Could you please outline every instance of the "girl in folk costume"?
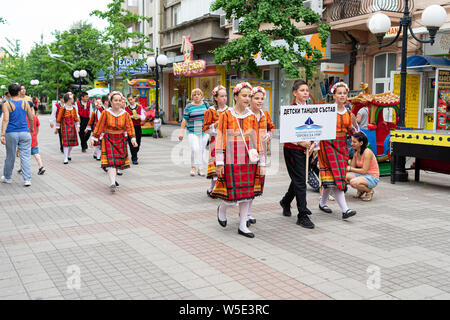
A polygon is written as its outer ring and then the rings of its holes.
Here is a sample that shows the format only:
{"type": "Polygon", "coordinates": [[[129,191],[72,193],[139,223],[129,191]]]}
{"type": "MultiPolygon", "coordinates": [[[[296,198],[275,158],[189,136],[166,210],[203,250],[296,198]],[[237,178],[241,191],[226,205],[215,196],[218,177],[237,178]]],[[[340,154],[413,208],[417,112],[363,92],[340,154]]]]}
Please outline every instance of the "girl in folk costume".
{"type": "Polygon", "coordinates": [[[227,95],[226,88],[220,85],[219,85],[213,89],[212,93],[214,101],[214,106],[212,106],[204,113],[203,132],[204,132],[210,135],[209,154],[208,166],[207,175],[207,179],[211,179],[211,184],[207,191],[207,195],[211,197],[217,180],[216,168],[215,159],[215,143],[216,139],[219,116],[228,109],[227,102],[227,95]]]}
{"type": "Polygon", "coordinates": [[[56,127],[55,134],[58,134],[58,129],[60,129],[63,143],[64,159],[64,164],[68,164],[69,161],[71,161],[71,151],[74,146],[78,146],[78,142],[77,133],[80,129],[80,120],[77,113],[76,109],[73,105],[73,95],[70,93],[66,93],[63,98],[64,99],[64,103],[63,107],[59,110],[57,119],[56,120],[56,127]]]}
{"type": "Polygon", "coordinates": [[[220,115],[219,120],[215,145],[216,151],[216,170],[218,179],[212,195],[224,200],[219,206],[217,210],[219,224],[223,227],[227,225],[226,214],[226,208],[238,203],[240,211],[240,221],[238,233],[247,237],[253,238],[254,234],[247,228],[247,217],[250,204],[255,196],[255,179],[258,159],[261,166],[265,166],[265,159],[259,142],[258,123],[256,117],[247,107],[250,101],[252,87],[246,81],[237,85],[234,89],[234,93],[235,105],[233,109],[229,109],[220,115]]]}
{"type": "Polygon", "coordinates": [[[326,140],[320,141],[319,160],[320,176],[322,184],[324,187],[319,205],[319,209],[327,213],[333,213],[326,203],[331,192],[333,190],[334,196],[342,211],[342,218],[346,219],[356,214],[356,211],[348,208],[345,198],[344,191],[346,184],[346,178],[348,162],[348,155],[347,134],[354,135],[359,129],[356,118],[353,114],[348,111],[345,106],[347,102],[349,89],[344,82],[339,82],[333,86],[331,90],[337,107],[337,117],[336,140],[326,140]]]}
{"type": "Polygon", "coordinates": [[[118,169],[124,169],[129,168],[129,162],[127,146],[127,137],[131,138],[132,144],[135,148],[137,146],[134,129],[131,118],[127,112],[121,108],[123,102],[121,93],[117,91],[110,93],[110,98],[111,108],[104,111],[94,131],[90,144],[92,148],[95,142],[103,135],[101,143],[102,147],[101,162],[102,168],[108,168],[111,192],[115,192],[118,185],[116,181],[116,174],[118,169]]]}
{"type": "MultiPolygon", "coordinates": [[[[100,119],[102,113],[104,110],[102,101],[99,97],[96,101],[95,107],[96,107],[95,111],[91,114],[91,117],[87,126],[85,130],[86,134],[89,131],[95,130],[95,128],[100,119]]],[[[99,142],[100,141],[95,141],[94,144],[94,156],[93,154],[94,159],[98,160],[99,162],[101,159],[101,146],[99,142]]]]}
{"type": "MultiPolygon", "coordinates": [[[[271,119],[270,115],[268,111],[262,109],[265,100],[266,92],[264,88],[257,86],[252,89],[251,94],[250,110],[254,113],[258,121],[259,134],[259,138],[261,142],[261,145],[265,158],[268,147],[268,145],[273,135],[272,131],[275,127],[271,119]]],[[[265,168],[258,165],[256,170],[255,187],[255,196],[262,195],[264,187],[265,177],[265,168]]],[[[256,223],[256,219],[255,219],[250,215],[251,207],[252,202],[250,202],[248,216],[248,221],[247,225],[256,223]]]]}
{"type": "MultiPolygon", "coordinates": [[[[60,94],[59,99],[59,103],[57,103],[55,104],[55,108],[52,108],[52,110],[50,118],[50,127],[52,128],[55,126],[56,120],[60,110],[64,104],[64,101],[63,94],[60,94]]],[[[61,132],[62,131],[58,130],[59,142],[60,146],[60,150],[63,154],[63,146],[62,141],[61,132]]]]}

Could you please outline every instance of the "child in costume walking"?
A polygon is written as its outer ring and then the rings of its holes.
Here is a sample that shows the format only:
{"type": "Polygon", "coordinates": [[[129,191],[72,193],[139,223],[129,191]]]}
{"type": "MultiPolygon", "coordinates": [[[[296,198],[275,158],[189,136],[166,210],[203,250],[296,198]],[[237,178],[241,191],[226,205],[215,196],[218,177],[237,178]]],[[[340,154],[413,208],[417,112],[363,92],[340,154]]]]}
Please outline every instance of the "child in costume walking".
{"type": "Polygon", "coordinates": [[[93,134],[90,144],[93,148],[95,141],[99,140],[100,136],[103,135],[101,143],[102,148],[101,159],[101,164],[102,168],[107,168],[108,172],[111,192],[115,192],[119,185],[116,180],[117,170],[129,168],[129,162],[127,144],[127,138],[129,137],[133,146],[137,147],[133,124],[130,115],[122,108],[123,102],[123,96],[120,92],[116,91],[110,94],[110,101],[111,107],[103,112],[93,134]]]}
{"type": "Polygon", "coordinates": [[[222,227],[226,227],[227,223],[226,214],[226,208],[239,203],[240,219],[238,233],[249,238],[253,238],[254,234],[247,228],[247,219],[248,213],[251,203],[255,196],[255,184],[257,165],[258,160],[260,166],[265,166],[265,160],[259,143],[258,126],[258,122],[255,116],[248,107],[250,100],[252,87],[249,83],[244,82],[237,85],[234,89],[234,93],[235,105],[233,109],[229,109],[220,115],[217,131],[216,144],[216,171],[218,176],[218,180],[213,191],[212,195],[224,200],[217,209],[218,221],[222,227]]]}
{"type": "Polygon", "coordinates": [[[60,108],[56,122],[56,127],[55,134],[58,134],[58,129],[60,129],[63,143],[64,159],[64,164],[68,164],[69,161],[71,161],[71,151],[74,146],[78,146],[78,142],[77,133],[80,129],[80,120],[77,113],[76,109],[73,105],[73,95],[70,93],[66,93],[63,98],[64,100],[64,104],[62,108],[60,108]]]}
{"type": "MultiPolygon", "coordinates": [[[[85,131],[86,132],[95,130],[95,128],[99,121],[103,111],[104,111],[103,106],[102,99],[98,98],[95,105],[95,110],[91,115],[90,119],[86,128],[85,131]]],[[[99,142],[100,141],[94,141],[94,153],[93,157],[98,161],[102,160],[101,159],[101,146],[99,142]]]]}
{"type": "Polygon", "coordinates": [[[204,115],[203,128],[203,132],[207,133],[210,137],[209,148],[209,154],[207,175],[207,179],[211,180],[210,186],[207,190],[207,195],[210,197],[217,181],[215,153],[215,144],[219,119],[219,116],[228,109],[227,102],[227,95],[226,88],[220,85],[212,89],[212,93],[214,101],[214,106],[212,106],[206,111],[204,115]]]}

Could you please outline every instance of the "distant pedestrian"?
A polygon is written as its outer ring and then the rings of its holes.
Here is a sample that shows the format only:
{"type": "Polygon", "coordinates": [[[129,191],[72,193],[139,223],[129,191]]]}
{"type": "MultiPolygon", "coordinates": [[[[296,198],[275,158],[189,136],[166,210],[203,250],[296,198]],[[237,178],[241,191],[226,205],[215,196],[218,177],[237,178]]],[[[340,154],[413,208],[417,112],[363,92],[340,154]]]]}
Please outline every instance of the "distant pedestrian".
{"type": "Polygon", "coordinates": [[[361,199],[364,201],[371,201],[374,193],[374,189],[377,185],[379,181],[379,169],[378,162],[375,155],[370,148],[367,148],[368,142],[366,135],[362,132],[357,132],[352,138],[352,145],[355,151],[355,154],[350,166],[347,167],[348,172],[346,178],[352,187],[358,190],[355,198],[360,198],[365,194],[367,195],[361,199]]]}
{"type": "Polygon", "coordinates": [[[129,113],[132,120],[135,132],[137,145],[139,145],[135,148],[133,146],[129,138],[128,141],[129,146],[132,157],[132,161],[133,165],[138,165],[138,153],[140,149],[142,133],[141,123],[145,120],[145,110],[140,105],[136,103],[136,99],[134,95],[128,93],[127,99],[129,104],[125,110],[129,113]]]}
{"type": "MultiPolygon", "coordinates": [[[[95,110],[91,115],[88,125],[85,130],[86,134],[89,131],[94,131],[96,126],[100,120],[101,115],[104,110],[103,108],[103,104],[101,98],[97,98],[95,105],[96,109],[95,110]]],[[[94,142],[94,153],[93,157],[98,161],[102,160],[101,159],[101,146],[99,141],[95,141],[97,142],[94,142]]]]}
{"type": "Polygon", "coordinates": [[[91,103],[89,100],[89,96],[87,92],[81,92],[80,99],[76,104],[76,108],[80,119],[80,127],[79,134],[81,147],[83,153],[87,151],[88,145],[87,143],[91,134],[90,131],[86,132],[85,131],[90,119],[92,111],[91,108],[91,103]]]}
{"type": "Polygon", "coordinates": [[[205,159],[206,147],[209,137],[209,135],[203,132],[202,128],[203,128],[204,117],[205,113],[210,106],[202,100],[204,96],[203,91],[198,88],[192,89],[191,96],[192,102],[185,107],[183,118],[181,126],[181,132],[179,136],[179,140],[182,141],[184,137],[184,130],[187,126],[191,155],[191,168],[190,175],[195,177],[196,173],[201,176],[205,176],[205,159]]]}
{"type": "Polygon", "coordinates": [[[30,166],[31,150],[31,136],[34,132],[34,125],[33,114],[31,110],[30,105],[18,97],[21,90],[21,86],[17,84],[11,84],[8,89],[11,95],[11,100],[3,104],[3,117],[2,124],[1,143],[6,145],[6,157],[1,182],[6,183],[12,183],[11,177],[14,167],[15,156],[17,147],[19,150],[19,154],[21,162],[22,175],[24,180],[25,187],[31,186],[31,170],[30,166]],[[28,127],[27,118],[30,124],[30,128],[28,127]]]}
{"type": "MultiPolygon", "coordinates": [[[[73,101],[73,95],[70,93],[66,93],[64,96],[64,106],[60,110],[56,122],[56,128],[61,130],[62,140],[63,140],[64,160],[64,164],[68,164],[68,162],[72,160],[71,157],[71,151],[74,146],[78,146],[78,142],[77,133],[80,129],[80,120],[77,113],[76,108],[72,105],[73,101]]],[[[57,134],[59,130],[55,130],[55,134],[57,134]]]]}
{"type": "MultiPolygon", "coordinates": [[[[59,102],[56,103],[54,109],[52,106],[52,110],[51,115],[49,120],[50,122],[50,127],[52,128],[55,126],[57,117],[58,117],[59,111],[63,106],[64,104],[64,94],[60,94],[59,98],[59,102]]],[[[59,129],[56,130],[58,131],[60,150],[62,154],[63,152],[63,145],[62,141],[61,130],[59,129]]]]}
{"type": "MultiPolygon", "coordinates": [[[[31,145],[31,154],[35,159],[38,165],[38,175],[43,175],[46,171],[39,153],[39,148],[38,143],[37,136],[39,132],[40,123],[39,119],[34,110],[33,111],[33,126],[34,124],[33,132],[31,135],[32,140],[31,145]]],[[[22,169],[18,169],[18,173],[22,173],[22,169]]],[[[28,124],[30,128],[30,124],[28,123],[28,124]]]]}

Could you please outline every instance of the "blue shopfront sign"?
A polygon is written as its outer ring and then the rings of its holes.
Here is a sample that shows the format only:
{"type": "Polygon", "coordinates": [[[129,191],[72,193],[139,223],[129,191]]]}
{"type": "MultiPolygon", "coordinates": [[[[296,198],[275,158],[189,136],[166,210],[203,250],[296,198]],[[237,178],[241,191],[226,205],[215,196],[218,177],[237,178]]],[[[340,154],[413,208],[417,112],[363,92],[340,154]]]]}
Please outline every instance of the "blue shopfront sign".
{"type": "MultiPolygon", "coordinates": [[[[118,76],[123,72],[124,72],[128,75],[142,74],[147,73],[149,69],[147,63],[145,63],[141,66],[136,66],[140,59],[128,58],[123,59],[121,58],[117,60],[117,65],[116,76],[118,76]]],[[[97,75],[97,80],[107,80],[105,72],[102,69],[97,75]]]]}

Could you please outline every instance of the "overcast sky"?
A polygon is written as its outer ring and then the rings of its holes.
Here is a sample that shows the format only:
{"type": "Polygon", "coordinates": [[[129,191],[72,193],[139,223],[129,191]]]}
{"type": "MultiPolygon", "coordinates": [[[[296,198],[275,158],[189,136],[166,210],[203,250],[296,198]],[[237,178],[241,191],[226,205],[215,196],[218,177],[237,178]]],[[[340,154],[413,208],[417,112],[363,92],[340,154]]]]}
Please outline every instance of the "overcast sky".
{"type": "Polygon", "coordinates": [[[93,24],[93,26],[101,30],[107,25],[102,21],[95,17],[90,17],[89,13],[96,9],[105,10],[110,0],[0,0],[0,16],[8,20],[6,25],[0,24],[0,47],[6,46],[6,42],[5,37],[12,39],[17,39],[21,41],[22,53],[28,53],[33,46],[35,42],[39,42],[42,33],[44,35],[44,42],[49,43],[54,40],[52,33],[55,30],[67,30],[74,22],[82,20],[87,20],[93,24]]]}

